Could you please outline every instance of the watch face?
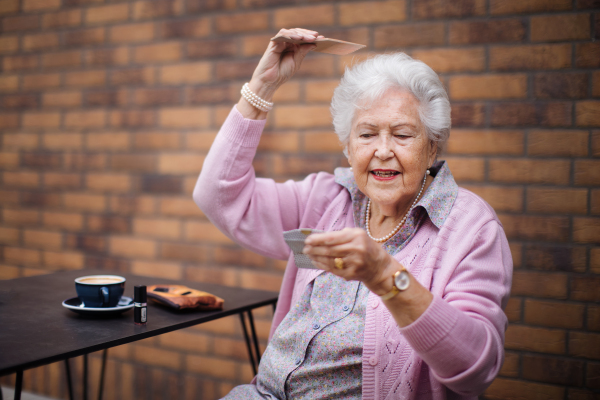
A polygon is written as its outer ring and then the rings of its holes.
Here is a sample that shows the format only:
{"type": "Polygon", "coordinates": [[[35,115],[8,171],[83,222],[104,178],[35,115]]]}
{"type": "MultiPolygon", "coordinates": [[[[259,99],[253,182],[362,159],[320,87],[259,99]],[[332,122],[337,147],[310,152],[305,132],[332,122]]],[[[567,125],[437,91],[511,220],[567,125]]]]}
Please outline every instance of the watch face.
{"type": "Polygon", "coordinates": [[[398,290],[402,291],[407,290],[410,284],[410,281],[408,272],[404,270],[405,271],[402,271],[394,277],[394,283],[398,290]]]}

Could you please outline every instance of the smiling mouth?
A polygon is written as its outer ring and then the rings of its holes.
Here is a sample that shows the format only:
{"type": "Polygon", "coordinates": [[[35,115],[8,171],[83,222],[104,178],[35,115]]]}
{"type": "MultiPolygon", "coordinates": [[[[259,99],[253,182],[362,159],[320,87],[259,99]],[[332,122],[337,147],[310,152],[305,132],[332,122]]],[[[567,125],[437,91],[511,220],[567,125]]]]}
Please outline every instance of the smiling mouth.
{"type": "Polygon", "coordinates": [[[379,177],[385,178],[389,178],[394,176],[400,174],[399,172],[395,171],[388,171],[374,170],[376,171],[371,171],[371,173],[379,177]]]}

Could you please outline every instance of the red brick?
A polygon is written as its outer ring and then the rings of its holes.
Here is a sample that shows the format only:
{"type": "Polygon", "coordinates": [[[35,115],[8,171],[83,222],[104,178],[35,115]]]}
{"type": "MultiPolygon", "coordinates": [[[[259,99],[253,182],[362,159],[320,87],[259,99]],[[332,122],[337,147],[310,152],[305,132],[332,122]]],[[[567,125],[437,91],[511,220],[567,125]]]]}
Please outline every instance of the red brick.
{"type": "Polygon", "coordinates": [[[24,0],[22,6],[23,11],[28,12],[33,12],[60,8],[61,4],[61,0],[24,0]]]}
{"type": "Polygon", "coordinates": [[[523,189],[516,187],[496,186],[462,185],[460,186],[471,191],[480,196],[492,206],[497,211],[511,211],[516,212],[523,211],[523,189]]]}
{"type": "Polygon", "coordinates": [[[132,272],[139,275],[150,276],[158,278],[179,280],[182,279],[183,271],[182,267],[178,263],[158,262],[134,261],[132,264],[132,272]]]}
{"type": "Polygon", "coordinates": [[[237,41],[232,38],[227,38],[225,39],[206,39],[204,40],[191,42],[187,44],[187,56],[191,59],[202,59],[218,57],[227,57],[237,54],[237,41]]]}
{"type": "Polygon", "coordinates": [[[14,95],[7,95],[3,96],[2,103],[3,108],[21,109],[34,108],[39,108],[39,103],[38,96],[34,95],[20,94],[16,94],[14,95]]]}
{"type": "Polygon", "coordinates": [[[471,181],[483,181],[485,177],[485,161],[481,158],[474,158],[470,157],[466,158],[456,157],[444,157],[448,163],[455,179],[460,182],[471,181]]]}
{"type": "Polygon", "coordinates": [[[113,71],[111,74],[110,81],[111,85],[149,85],[154,83],[155,72],[154,68],[148,67],[142,68],[131,68],[113,71]]]}
{"type": "Polygon", "coordinates": [[[115,111],[111,112],[110,117],[110,125],[114,127],[136,127],[153,126],[155,125],[156,113],[152,110],[125,110],[123,111],[115,111]]]}
{"type": "MultiPolygon", "coordinates": [[[[194,13],[211,11],[224,10],[231,10],[236,9],[238,5],[236,0],[188,0],[187,5],[187,11],[194,13]]],[[[249,7],[249,4],[244,4],[245,7],[249,7]]]]}
{"type": "Polygon", "coordinates": [[[539,102],[535,103],[513,102],[502,102],[504,103],[493,104],[491,108],[491,122],[493,126],[536,126],[551,127],[572,126],[572,104],[568,102],[553,102],[545,103],[539,102]]]}
{"type": "Polygon", "coordinates": [[[538,381],[558,385],[582,386],[584,379],[584,362],[580,361],[560,359],[552,357],[547,357],[527,354],[523,356],[522,360],[523,378],[530,380],[538,381]]]}
{"type": "Polygon", "coordinates": [[[412,57],[424,62],[438,73],[459,72],[471,72],[483,71],[485,67],[485,50],[481,48],[457,49],[451,48],[441,48],[430,50],[416,50],[411,53],[412,57]]]}
{"type": "Polygon", "coordinates": [[[17,75],[12,75],[8,76],[4,76],[0,77],[0,92],[10,92],[15,91],[18,89],[19,83],[19,76],[17,75]]]}
{"type": "Polygon", "coordinates": [[[206,375],[211,377],[229,379],[235,379],[237,367],[235,362],[226,359],[204,356],[187,355],[185,358],[185,370],[200,374],[206,375]]]}
{"type": "Polygon", "coordinates": [[[179,239],[181,235],[181,222],[175,219],[155,218],[135,218],[133,221],[133,232],[138,237],[152,237],[166,239],[179,239]]]}
{"type": "Polygon", "coordinates": [[[13,169],[19,166],[20,162],[19,161],[19,153],[0,152],[0,168],[3,169],[13,169]]]}
{"type": "Polygon", "coordinates": [[[40,183],[40,175],[36,172],[30,172],[20,171],[18,172],[3,172],[3,184],[6,186],[20,187],[27,188],[38,187],[40,183]]]}
{"type": "MultiPolygon", "coordinates": [[[[173,21],[169,21],[165,22],[160,25],[160,36],[167,39],[176,38],[199,37],[203,37],[208,36],[211,32],[211,23],[212,17],[198,19],[197,17],[192,20],[183,21],[180,19],[173,21]]],[[[188,12],[190,6],[188,2],[188,12]]]]}
{"type": "Polygon", "coordinates": [[[490,48],[489,53],[489,66],[490,70],[508,71],[517,70],[530,70],[563,69],[571,66],[571,44],[543,44],[541,45],[509,46],[495,47],[490,48]]]}
{"type": "Polygon", "coordinates": [[[109,41],[112,43],[120,43],[143,42],[154,39],[154,32],[155,28],[153,23],[140,23],[136,24],[119,25],[111,28],[109,32],[109,41]]]}
{"type": "Polygon", "coordinates": [[[406,1],[375,1],[373,2],[362,2],[343,4],[339,4],[339,21],[342,26],[349,26],[364,24],[384,23],[388,22],[403,21],[406,19],[406,1]]]}
{"type": "Polygon", "coordinates": [[[522,74],[516,74],[512,75],[496,75],[474,76],[455,76],[450,79],[449,88],[450,97],[457,100],[478,99],[494,99],[517,98],[522,98],[526,97],[527,89],[527,77],[522,74]]]}
{"type": "Polygon", "coordinates": [[[89,70],[85,71],[71,72],[65,74],[65,86],[76,86],[87,87],[104,86],[106,82],[106,72],[102,70],[89,70]]]}
{"type": "MultiPolygon", "coordinates": [[[[215,75],[218,80],[225,80],[229,81],[237,79],[240,80],[242,79],[247,80],[251,77],[253,72],[256,67],[256,61],[228,61],[226,62],[217,62],[215,66],[215,75]]],[[[303,64],[303,68],[305,65],[307,60],[305,59],[303,64]]]]}
{"type": "Polygon", "coordinates": [[[574,180],[576,185],[587,185],[591,186],[600,184],[600,160],[587,160],[583,159],[575,161],[575,169],[574,180]]]}
{"type": "Polygon", "coordinates": [[[566,98],[572,98],[574,99],[587,97],[588,79],[587,74],[579,73],[571,73],[567,74],[561,73],[546,73],[544,74],[536,74],[534,81],[534,92],[536,97],[543,99],[566,98]]]}
{"type": "Polygon", "coordinates": [[[194,282],[211,283],[229,286],[238,286],[238,277],[239,273],[237,269],[230,269],[222,267],[218,268],[188,267],[185,272],[185,279],[194,282]]]}
{"type": "Polygon", "coordinates": [[[102,110],[92,110],[90,111],[73,111],[65,113],[64,122],[65,127],[80,128],[84,128],[101,127],[105,126],[106,122],[106,112],[102,110]]]}
{"type": "Polygon", "coordinates": [[[600,71],[597,71],[592,73],[592,96],[595,97],[600,97],[600,71]]]}
{"type": "Polygon", "coordinates": [[[174,127],[178,128],[189,127],[208,127],[210,123],[210,117],[208,108],[190,107],[186,108],[182,107],[177,108],[164,108],[159,111],[159,124],[164,127],[174,127]]]}
{"type": "Polygon", "coordinates": [[[134,102],[141,105],[147,105],[174,104],[181,103],[181,99],[182,97],[180,89],[161,88],[159,89],[140,89],[135,91],[134,96],[134,102]]]}
{"type": "Polygon", "coordinates": [[[524,132],[520,131],[468,130],[464,130],[454,129],[448,142],[447,151],[450,154],[507,154],[518,155],[523,154],[524,144],[524,132]]]}
{"type": "Polygon", "coordinates": [[[541,352],[551,354],[564,354],[566,345],[566,335],[564,330],[537,328],[515,325],[510,325],[506,331],[505,348],[510,349],[528,351],[541,352]]]}
{"type": "Polygon", "coordinates": [[[0,228],[0,243],[5,244],[16,244],[20,242],[20,230],[15,228],[1,227],[0,228]]]}
{"type": "Polygon", "coordinates": [[[107,164],[106,160],[107,158],[105,154],[84,153],[68,152],[64,154],[64,165],[67,170],[95,170],[104,169],[107,164]]]}
{"type": "Polygon", "coordinates": [[[595,189],[591,191],[591,201],[590,199],[591,207],[591,214],[594,215],[600,215],[600,190],[595,189]]]}
{"type": "Polygon", "coordinates": [[[15,13],[19,11],[19,0],[5,0],[1,2],[0,3],[0,15],[15,13]]]}
{"type": "Polygon", "coordinates": [[[269,14],[266,12],[244,12],[246,13],[219,15],[214,18],[214,26],[219,33],[230,33],[247,32],[264,30],[269,27],[269,14]]]}
{"type": "Polygon", "coordinates": [[[75,91],[62,91],[60,92],[46,92],[42,94],[42,102],[44,107],[74,107],[81,106],[82,100],[82,96],[81,92],[75,91]]]}
{"type": "Polygon", "coordinates": [[[476,16],[477,15],[485,15],[486,11],[486,5],[484,1],[480,0],[459,0],[455,1],[445,0],[422,0],[412,4],[412,18],[417,19],[444,18],[476,16]]]}
{"type": "Polygon", "coordinates": [[[131,186],[131,180],[130,176],[126,174],[106,173],[90,173],[86,175],[86,187],[92,191],[109,192],[126,192],[130,190],[131,186]]]}
{"type": "Polygon", "coordinates": [[[88,134],[87,139],[87,148],[94,150],[125,150],[129,148],[129,137],[127,133],[123,132],[113,132],[111,133],[96,133],[88,134]]]}
{"type": "Polygon", "coordinates": [[[42,64],[44,68],[61,68],[76,67],[81,65],[82,53],[79,51],[63,51],[63,52],[44,54],[42,57],[42,64]]]}
{"type": "Polygon", "coordinates": [[[18,56],[5,56],[2,64],[3,70],[8,72],[13,71],[19,71],[36,69],[39,64],[39,57],[36,55],[20,55],[18,56]]]}
{"type": "Polygon", "coordinates": [[[575,111],[576,117],[576,124],[579,126],[600,126],[600,101],[581,101],[576,103],[576,107],[575,111]]]}
{"type": "MultiPolygon", "coordinates": [[[[505,313],[510,323],[511,322],[520,322],[522,318],[521,313],[522,315],[522,301],[520,298],[510,297],[506,306],[505,313]]],[[[501,374],[505,376],[505,373],[501,374]]]]}
{"type": "MultiPolygon", "coordinates": [[[[317,6],[283,8],[275,10],[273,19],[275,28],[278,29],[294,26],[305,26],[309,27],[316,26],[329,26],[334,24],[334,9],[333,5],[315,5],[317,6]]],[[[343,24],[343,17],[344,13],[342,9],[340,9],[340,20],[343,24]]]]}
{"type": "Polygon", "coordinates": [[[80,26],[82,18],[82,13],[81,9],[69,9],[67,10],[61,11],[53,13],[44,14],[42,17],[42,28],[49,29],[63,27],[71,27],[80,26]]]}
{"type": "Polygon", "coordinates": [[[2,31],[6,32],[27,31],[39,29],[40,25],[40,19],[39,15],[27,15],[25,16],[19,16],[7,17],[3,18],[2,31]]]}
{"type": "Polygon", "coordinates": [[[36,89],[44,89],[54,87],[58,87],[60,84],[60,74],[56,73],[51,73],[49,74],[45,73],[43,74],[37,74],[27,75],[23,76],[23,89],[29,90],[36,89]]]}
{"type": "Polygon", "coordinates": [[[73,270],[82,269],[84,266],[84,259],[83,254],[76,252],[69,252],[62,250],[64,251],[58,252],[43,251],[43,264],[48,268],[54,270],[66,270],[64,269],[73,270]]]}
{"type": "Polygon", "coordinates": [[[576,53],[575,60],[575,64],[577,67],[588,68],[594,68],[600,67],[600,43],[589,43],[578,43],[575,45],[576,53]]]}
{"type": "Polygon", "coordinates": [[[595,331],[600,331],[600,306],[596,305],[588,304],[587,309],[587,329],[595,331]]]}
{"type": "Polygon", "coordinates": [[[569,225],[567,217],[556,217],[521,215],[520,216],[504,214],[500,216],[506,234],[509,239],[538,240],[560,242],[566,242],[569,237],[569,225]]]}
{"type": "Polygon", "coordinates": [[[60,124],[60,113],[56,112],[27,112],[23,113],[22,122],[22,126],[28,128],[47,128],[58,127],[60,124]]]}
{"type": "Polygon", "coordinates": [[[575,218],[573,221],[573,239],[575,242],[586,243],[600,243],[600,218],[575,218]]]}
{"type": "MultiPolygon", "coordinates": [[[[106,238],[101,236],[90,235],[76,234],[68,234],[65,239],[66,248],[77,250],[81,250],[87,253],[92,252],[104,252],[106,248],[106,238]]],[[[86,263],[86,267],[88,267],[87,262],[86,263]]]]}
{"type": "Polygon", "coordinates": [[[596,302],[600,301],[600,292],[597,290],[597,286],[600,282],[600,277],[596,276],[573,276],[571,280],[570,293],[570,298],[577,301],[592,302],[596,302]]]}
{"type": "Polygon", "coordinates": [[[193,153],[164,153],[159,155],[158,164],[158,171],[163,174],[184,174],[188,173],[193,174],[197,174],[201,170],[204,160],[204,156],[193,153]]]}
{"type": "Polygon", "coordinates": [[[129,49],[125,47],[118,47],[120,48],[100,49],[92,49],[87,51],[85,55],[86,62],[88,65],[101,66],[124,65],[129,62],[129,49]]]}
{"type": "Polygon", "coordinates": [[[43,49],[49,49],[57,47],[59,44],[59,38],[58,34],[54,33],[44,33],[40,34],[36,34],[26,35],[23,38],[23,49],[27,51],[33,51],[43,49]]]}
{"type": "Polygon", "coordinates": [[[596,157],[600,156],[600,130],[596,130],[592,131],[592,155],[596,157]]]}
{"type": "Polygon", "coordinates": [[[72,192],[74,193],[65,193],[63,199],[64,204],[67,209],[72,210],[91,211],[96,212],[100,212],[106,210],[106,199],[104,195],[89,194],[72,192]]]}
{"type": "Polygon", "coordinates": [[[76,173],[56,172],[47,172],[43,174],[43,179],[45,187],[52,188],[61,188],[76,189],[81,187],[81,178],[80,174],[76,173]]]}
{"type": "Polygon", "coordinates": [[[194,62],[196,63],[191,63],[165,66],[160,68],[159,73],[160,78],[159,79],[161,83],[174,85],[188,83],[200,83],[207,82],[212,79],[212,67],[210,63],[206,62],[194,62]]]}
{"type": "Polygon", "coordinates": [[[589,39],[591,34],[590,23],[590,14],[566,14],[564,15],[534,16],[530,18],[531,30],[531,41],[536,42],[548,42],[559,41],[580,40],[589,39]]]}
{"type": "Polygon", "coordinates": [[[264,257],[245,249],[216,248],[214,252],[214,261],[219,264],[242,265],[256,267],[265,267],[267,259],[264,257]]]}
{"type": "Polygon", "coordinates": [[[40,213],[36,210],[32,210],[10,209],[4,208],[2,211],[2,218],[4,223],[11,225],[20,226],[37,225],[39,220],[40,213]]]}
{"type": "Polygon", "coordinates": [[[26,168],[45,169],[54,169],[58,168],[62,166],[62,158],[60,154],[56,154],[40,152],[36,152],[32,153],[21,153],[21,166],[26,168]]]}
{"type": "Polygon", "coordinates": [[[42,217],[43,221],[43,225],[52,228],[57,228],[66,230],[71,231],[80,231],[83,227],[83,218],[81,214],[74,213],[56,212],[45,211],[42,217]]]}
{"type": "Polygon", "coordinates": [[[569,161],[557,160],[513,159],[510,160],[511,168],[506,168],[507,160],[493,159],[489,161],[489,176],[491,181],[517,183],[567,184],[569,181],[570,169],[570,165],[569,161]]]}
{"type": "Polygon", "coordinates": [[[569,0],[531,0],[527,1],[511,0],[490,0],[490,14],[516,14],[540,12],[563,11],[567,11],[572,9],[572,2],[569,0]]]}
{"type": "Polygon", "coordinates": [[[180,13],[181,2],[174,0],[154,0],[152,1],[138,1],[134,3],[133,12],[133,18],[137,20],[144,19],[156,19],[162,17],[174,16],[180,13]]]}
{"type": "Polygon", "coordinates": [[[101,90],[97,91],[85,91],[85,99],[84,103],[89,106],[126,106],[129,102],[129,92],[124,90],[101,90]]]}
{"type": "Polygon", "coordinates": [[[534,244],[526,245],[525,253],[526,257],[525,264],[530,268],[542,271],[552,271],[575,272],[584,273],[587,268],[587,257],[585,248],[579,247],[559,246],[555,244],[551,245],[534,244]]]}
{"type": "Polygon", "coordinates": [[[497,19],[496,20],[476,21],[464,21],[452,22],[449,27],[449,42],[452,44],[479,44],[509,42],[521,42],[525,40],[526,36],[526,27],[522,19],[497,19]]]}
{"type": "Polygon", "coordinates": [[[329,107],[325,106],[282,106],[273,110],[273,114],[274,126],[282,128],[297,128],[328,127],[331,125],[331,117],[329,111],[329,107]]]}
{"type": "Polygon", "coordinates": [[[149,154],[119,154],[111,156],[111,168],[116,171],[133,171],[154,172],[156,169],[156,156],[149,154]]]}
{"type": "Polygon", "coordinates": [[[57,232],[36,230],[25,230],[23,236],[24,244],[30,247],[46,249],[60,249],[62,246],[62,234],[57,232]]]}
{"type": "Polygon", "coordinates": [[[563,214],[586,214],[588,206],[588,191],[585,189],[569,189],[541,188],[529,188],[527,191],[527,210],[534,213],[563,214]]]}
{"type": "MultiPolygon", "coordinates": [[[[17,128],[19,125],[19,113],[0,113],[0,129],[7,128],[17,128]]],[[[41,127],[29,119],[32,114],[28,114],[28,119],[27,120],[29,124],[30,122],[32,127],[41,127]]],[[[51,124],[51,118],[44,121],[40,121],[40,123],[45,124],[51,124]]],[[[24,124],[23,125],[25,127],[29,127],[24,124]]]]}
{"type": "Polygon", "coordinates": [[[10,263],[20,265],[34,265],[39,264],[41,260],[41,256],[39,251],[37,250],[13,247],[4,247],[4,260],[10,263]]]}
{"type": "Polygon", "coordinates": [[[17,52],[19,48],[19,37],[17,36],[10,36],[6,35],[2,37],[0,37],[0,54],[8,54],[17,52]]]}
{"type": "Polygon", "coordinates": [[[572,356],[600,360],[600,334],[580,332],[571,332],[569,338],[569,354],[572,356]]]}
{"type": "Polygon", "coordinates": [[[190,242],[202,242],[217,243],[228,244],[232,243],[231,240],[222,233],[213,225],[207,222],[197,222],[185,222],[184,229],[185,239],[190,242]]]}
{"type": "Polygon", "coordinates": [[[304,133],[303,147],[305,151],[312,153],[334,153],[339,154],[342,150],[342,146],[337,135],[329,130],[324,131],[308,131],[304,133]]]}
{"type": "Polygon", "coordinates": [[[299,148],[299,134],[296,132],[287,132],[285,133],[266,133],[261,136],[261,139],[258,147],[259,151],[289,152],[297,152],[299,148]]]}
{"type": "Polygon", "coordinates": [[[147,175],[142,178],[140,191],[148,193],[161,193],[180,194],[182,190],[182,178],[179,177],[169,176],[151,175],[147,175]]]}
{"type": "Polygon", "coordinates": [[[128,215],[137,214],[141,215],[146,214],[154,214],[155,208],[155,198],[152,196],[112,196],[110,200],[110,209],[113,213],[128,215]]]}
{"type": "Polygon", "coordinates": [[[160,248],[160,254],[161,258],[173,260],[194,262],[197,263],[202,263],[206,262],[207,258],[206,250],[203,247],[195,245],[190,245],[174,243],[163,243],[160,248]]]}
{"type": "Polygon", "coordinates": [[[530,155],[555,156],[570,156],[574,157],[581,156],[586,156],[588,153],[588,137],[589,135],[587,131],[571,130],[533,130],[528,133],[527,148],[527,153],[530,155]]]}
{"type": "Polygon", "coordinates": [[[129,16],[129,4],[116,4],[112,5],[106,5],[86,8],[85,13],[85,20],[86,24],[105,24],[127,20],[129,16]]]}
{"type": "Polygon", "coordinates": [[[140,63],[158,62],[159,63],[179,60],[182,56],[182,52],[181,43],[175,42],[166,42],[163,43],[140,46],[134,49],[134,57],[135,62],[140,63]]]}
{"type": "Polygon", "coordinates": [[[242,288],[260,290],[278,291],[281,286],[282,274],[265,273],[245,270],[242,270],[241,275],[242,288]]]}
{"type": "Polygon", "coordinates": [[[176,149],[180,148],[181,140],[181,135],[177,132],[146,132],[142,133],[135,133],[133,139],[134,147],[138,149],[159,149],[163,150],[176,149]]]}
{"type": "Polygon", "coordinates": [[[571,329],[583,329],[585,306],[581,304],[556,302],[528,299],[525,302],[525,323],[533,325],[548,327],[571,329]]]}
{"type": "Polygon", "coordinates": [[[64,40],[65,45],[70,47],[74,47],[90,45],[96,45],[104,43],[105,38],[106,34],[105,28],[93,28],[89,29],[85,29],[70,31],[65,33],[64,40]]]}
{"type": "Polygon", "coordinates": [[[201,211],[191,198],[187,197],[182,198],[176,197],[164,197],[160,199],[159,210],[162,215],[174,216],[191,217],[199,217],[203,215],[201,211]]]}
{"type": "Polygon", "coordinates": [[[158,339],[162,348],[164,347],[177,349],[199,353],[206,353],[209,348],[210,341],[208,336],[181,330],[160,335],[158,339]]]}
{"type": "Polygon", "coordinates": [[[122,256],[135,258],[139,257],[146,258],[153,258],[156,254],[156,244],[153,240],[141,239],[129,237],[116,237],[112,236],[109,240],[110,253],[113,254],[122,256]]]}
{"type": "Polygon", "coordinates": [[[374,45],[376,49],[391,48],[401,48],[423,46],[428,46],[441,45],[445,44],[445,27],[443,23],[412,23],[408,24],[384,26],[374,27],[374,45]]]}

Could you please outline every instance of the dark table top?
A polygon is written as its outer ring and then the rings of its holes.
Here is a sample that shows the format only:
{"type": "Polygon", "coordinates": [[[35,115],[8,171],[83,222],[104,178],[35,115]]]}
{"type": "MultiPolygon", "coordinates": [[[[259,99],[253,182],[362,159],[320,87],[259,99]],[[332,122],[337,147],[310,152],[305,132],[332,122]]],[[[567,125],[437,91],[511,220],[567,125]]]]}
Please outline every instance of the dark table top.
{"type": "Polygon", "coordinates": [[[74,279],[81,276],[107,273],[106,271],[88,270],[76,270],[10,280],[0,281],[0,376],[19,371],[158,335],[274,303],[279,293],[227,287],[218,285],[139,276],[128,274],[116,274],[127,278],[124,295],[133,298],[133,286],[138,285],[167,284],[180,284],[214,294],[224,299],[224,309],[219,311],[178,311],[148,302],[148,323],[144,326],[136,326],[133,322],[133,310],[128,310],[117,316],[106,318],[94,318],[82,316],[62,306],[62,301],[76,296],[74,279]]]}

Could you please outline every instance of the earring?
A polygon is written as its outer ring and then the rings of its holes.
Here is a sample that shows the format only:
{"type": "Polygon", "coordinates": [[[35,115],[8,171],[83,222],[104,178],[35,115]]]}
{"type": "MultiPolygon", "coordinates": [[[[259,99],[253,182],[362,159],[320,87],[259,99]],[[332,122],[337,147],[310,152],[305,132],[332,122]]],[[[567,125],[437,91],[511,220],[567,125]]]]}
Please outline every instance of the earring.
{"type": "Polygon", "coordinates": [[[430,170],[430,166],[429,165],[426,171],[426,174],[429,175],[431,174],[430,170]]]}

